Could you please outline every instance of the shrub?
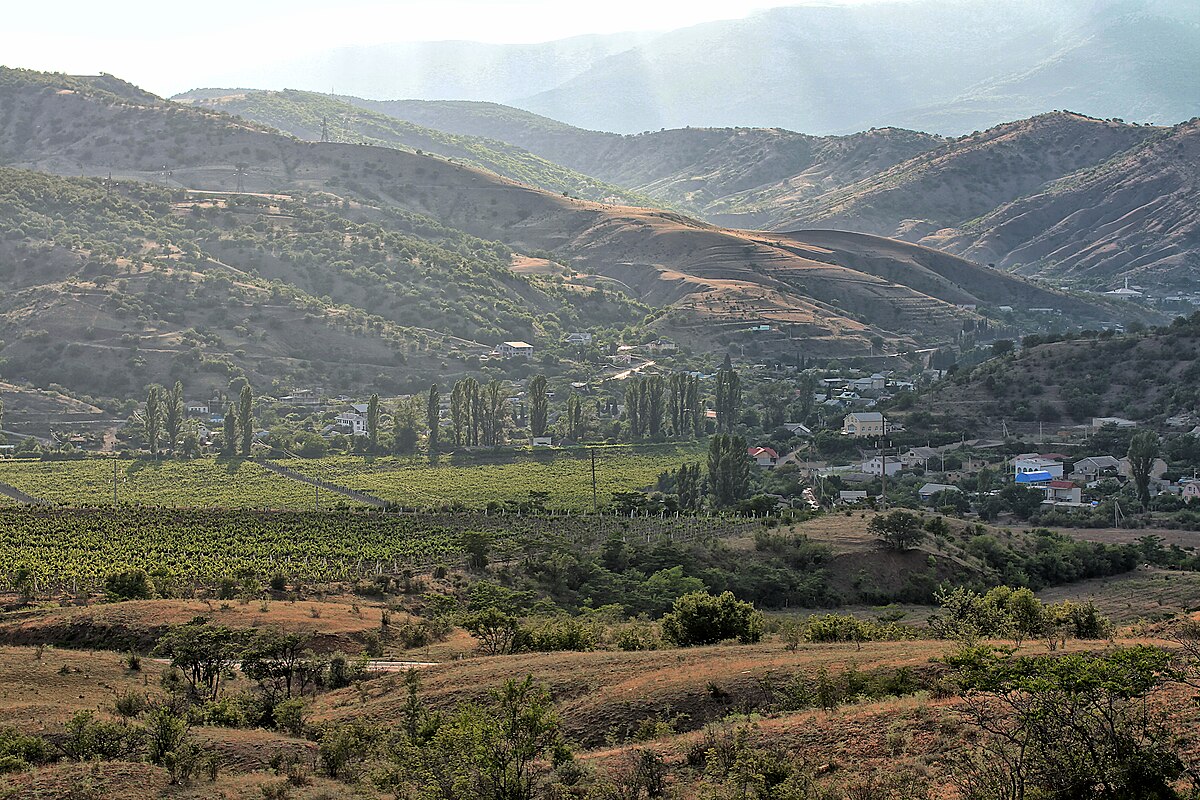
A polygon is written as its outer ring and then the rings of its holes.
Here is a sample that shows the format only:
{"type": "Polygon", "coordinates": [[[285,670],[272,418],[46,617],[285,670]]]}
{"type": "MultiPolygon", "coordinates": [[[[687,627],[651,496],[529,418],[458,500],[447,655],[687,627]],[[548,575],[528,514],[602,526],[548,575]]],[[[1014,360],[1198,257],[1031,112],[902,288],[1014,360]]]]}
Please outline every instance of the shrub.
{"type": "Polygon", "coordinates": [[[110,574],[106,577],[104,587],[106,596],[113,601],[121,601],[143,599],[151,599],[154,595],[153,585],[147,571],[140,569],[133,569],[110,574]]]}
{"type": "Polygon", "coordinates": [[[672,612],[662,619],[662,631],[665,638],[680,646],[711,644],[733,638],[744,644],[760,641],[764,624],[762,614],[754,609],[752,604],[739,600],[730,592],[725,592],[718,596],[711,595],[706,592],[693,592],[678,598],[674,603],[672,612]]]}

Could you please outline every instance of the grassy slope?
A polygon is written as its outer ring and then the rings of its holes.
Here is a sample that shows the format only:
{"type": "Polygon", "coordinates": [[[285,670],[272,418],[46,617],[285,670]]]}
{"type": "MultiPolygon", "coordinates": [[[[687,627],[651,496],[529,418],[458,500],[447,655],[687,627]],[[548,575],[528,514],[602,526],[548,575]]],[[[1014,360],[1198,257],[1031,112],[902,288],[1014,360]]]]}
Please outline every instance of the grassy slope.
{"type": "Polygon", "coordinates": [[[470,164],[514,180],[552,192],[567,194],[592,200],[630,205],[650,205],[649,199],[539,157],[517,146],[493,139],[450,133],[421,126],[349,104],[328,95],[291,90],[278,92],[248,92],[208,98],[191,102],[271,126],[303,139],[318,140],[326,129],[330,141],[371,144],[431,153],[470,164]]]}

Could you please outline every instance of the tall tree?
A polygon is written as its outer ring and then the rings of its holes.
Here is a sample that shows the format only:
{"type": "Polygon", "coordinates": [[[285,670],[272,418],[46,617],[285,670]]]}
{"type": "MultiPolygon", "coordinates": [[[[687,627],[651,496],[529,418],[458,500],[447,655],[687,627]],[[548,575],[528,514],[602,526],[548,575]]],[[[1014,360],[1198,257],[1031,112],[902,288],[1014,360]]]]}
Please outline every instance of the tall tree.
{"type": "Polygon", "coordinates": [[[636,376],[631,376],[627,378],[623,397],[626,420],[629,426],[630,438],[634,440],[640,439],[643,433],[642,418],[641,414],[643,408],[642,393],[643,387],[642,380],[636,376]]]}
{"type": "Polygon", "coordinates": [[[157,455],[159,451],[159,445],[161,437],[162,403],[162,388],[157,385],[152,385],[148,391],[144,419],[144,434],[151,453],[157,455]]]}
{"type": "Polygon", "coordinates": [[[565,436],[572,441],[579,442],[583,436],[584,426],[583,404],[581,398],[576,394],[571,394],[567,400],[565,418],[565,436]]]}
{"type": "Polygon", "coordinates": [[[412,454],[416,451],[419,440],[419,426],[416,402],[417,398],[401,398],[397,403],[393,419],[393,449],[395,454],[402,455],[412,454]]]}
{"type": "Polygon", "coordinates": [[[505,421],[509,397],[508,391],[500,380],[493,380],[486,385],[481,393],[482,418],[481,437],[484,446],[495,447],[503,443],[505,421]]]}
{"type": "Polygon", "coordinates": [[[241,453],[243,457],[248,457],[251,451],[254,429],[253,406],[253,394],[250,385],[245,385],[241,388],[238,409],[238,429],[241,439],[241,453]]]}
{"type": "Polygon", "coordinates": [[[690,425],[685,425],[687,406],[687,389],[689,377],[686,373],[676,372],[669,377],[667,388],[667,416],[669,420],[671,434],[676,437],[687,435],[690,431],[690,425]]]}
{"type": "Polygon", "coordinates": [[[167,448],[173,455],[178,444],[184,419],[184,392],[182,383],[178,381],[165,394],[163,405],[163,423],[165,429],[167,448]]]}
{"type": "Polygon", "coordinates": [[[469,444],[469,430],[471,407],[468,379],[464,378],[456,382],[452,389],[450,399],[450,410],[451,430],[455,447],[469,444]]]}
{"type": "Polygon", "coordinates": [[[380,417],[380,399],[378,393],[372,393],[368,400],[367,415],[367,425],[369,448],[369,452],[373,454],[378,452],[379,431],[380,417]]]}
{"type": "Polygon", "coordinates": [[[440,417],[440,393],[438,385],[435,383],[430,386],[426,401],[426,422],[428,430],[427,451],[430,458],[435,460],[439,451],[440,417]]]}
{"type": "Polygon", "coordinates": [[[642,402],[643,400],[642,423],[645,431],[652,440],[661,439],[664,407],[665,380],[661,375],[653,375],[643,379],[642,402]]]}
{"type": "Polygon", "coordinates": [[[703,400],[700,392],[698,376],[691,376],[688,381],[687,390],[687,399],[686,404],[693,432],[696,438],[701,438],[705,432],[705,418],[703,400]]]}
{"type": "Polygon", "coordinates": [[[682,463],[676,473],[676,491],[681,509],[689,511],[697,510],[700,506],[702,498],[702,481],[700,464],[696,462],[691,464],[682,463]]]}
{"type": "Polygon", "coordinates": [[[222,454],[230,457],[236,454],[237,425],[234,407],[231,402],[227,407],[224,415],[223,422],[222,454]]]}
{"type": "Polygon", "coordinates": [[[1131,437],[1127,455],[1130,465],[1130,472],[1136,487],[1139,500],[1144,507],[1150,503],[1150,494],[1149,487],[1154,460],[1158,457],[1160,442],[1157,434],[1151,431],[1140,431],[1131,437]]]}
{"type": "Polygon", "coordinates": [[[715,402],[715,408],[717,416],[717,430],[726,433],[732,432],[736,425],[738,412],[741,401],[741,386],[739,374],[733,368],[730,357],[727,352],[722,368],[716,373],[715,402]]]}
{"type": "Polygon", "coordinates": [[[548,382],[544,375],[537,375],[531,379],[529,386],[530,418],[530,431],[533,438],[545,437],[547,431],[549,411],[548,382]]]}
{"type": "Polygon", "coordinates": [[[747,454],[747,446],[743,437],[729,434],[719,434],[710,440],[708,455],[708,476],[715,503],[718,507],[728,507],[743,499],[748,490],[750,473],[750,460],[747,454]]]}

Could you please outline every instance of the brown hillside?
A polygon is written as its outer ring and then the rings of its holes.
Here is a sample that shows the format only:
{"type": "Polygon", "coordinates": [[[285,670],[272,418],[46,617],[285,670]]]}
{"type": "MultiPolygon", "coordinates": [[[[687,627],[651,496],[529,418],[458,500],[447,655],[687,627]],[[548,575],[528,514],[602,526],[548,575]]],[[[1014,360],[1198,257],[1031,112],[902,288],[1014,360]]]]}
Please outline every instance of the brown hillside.
{"type": "Polygon", "coordinates": [[[1153,135],[1158,129],[1105,121],[1065,112],[1057,112],[1001,125],[945,144],[859,182],[777,211],[782,227],[834,227],[917,240],[940,229],[964,223],[1075,171],[1099,164],[1153,135]]]}
{"type": "Polygon", "coordinates": [[[971,224],[927,238],[924,242],[974,259],[990,261],[1026,273],[1046,273],[1105,288],[1118,288],[1122,276],[1181,287],[1194,287],[1200,258],[1200,215],[1195,198],[1200,190],[1200,119],[1161,132],[1098,167],[1077,172],[1035,193],[1006,204],[971,224]]]}

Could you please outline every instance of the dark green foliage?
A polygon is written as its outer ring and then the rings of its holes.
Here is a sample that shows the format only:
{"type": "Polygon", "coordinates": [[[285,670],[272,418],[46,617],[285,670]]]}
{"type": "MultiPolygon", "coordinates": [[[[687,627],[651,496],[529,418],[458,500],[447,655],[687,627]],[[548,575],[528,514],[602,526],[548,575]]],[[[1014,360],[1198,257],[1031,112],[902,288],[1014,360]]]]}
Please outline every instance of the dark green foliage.
{"type": "Polygon", "coordinates": [[[1172,785],[1185,771],[1162,712],[1151,703],[1151,695],[1176,678],[1171,669],[1172,654],[1160,648],[1144,646],[1117,649],[1101,654],[1078,654],[1017,658],[986,647],[966,648],[946,658],[966,696],[966,719],[983,734],[974,752],[963,758],[961,794],[969,800],[1008,800],[1012,798],[1048,798],[1052,800],[1168,800],[1179,797],[1172,785]]]}
{"type": "Polygon", "coordinates": [[[751,462],[747,452],[746,441],[742,437],[728,434],[718,434],[710,439],[707,461],[708,483],[716,506],[722,508],[731,506],[746,496],[749,484],[751,462]]]}
{"type": "Polygon", "coordinates": [[[114,601],[141,600],[153,598],[155,594],[154,587],[149,576],[143,569],[133,569],[110,574],[106,577],[104,586],[106,597],[114,601]]]}
{"type": "Polygon", "coordinates": [[[726,354],[723,366],[716,375],[715,401],[714,405],[717,415],[717,430],[726,433],[732,433],[737,423],[741,401],[741,381],[739,376],[732,366],[730,356],[726,354]]]}
{"type": "Polygon", "coordinates": [[[900,551],[911,549],[924,540],[926,534],[919,516],[911,512],[900,510],[895,510],[886,515],[872,518],[868,525],[868,530],[882,540],[889,548],[900,551]]]}
{"type": "Polygon", "coordinates": [[[712,644],[729,639],[735,639],[743,643],[757,642],[761,637],[763,628],[763,616],[749,603],[737,600],[731,592],[725,592],[718,596],[711,595],[706,592],[693,592],[676,600],[670,613],[662,619],[662,631],[665,638],[681,646],[712,644]]]}

